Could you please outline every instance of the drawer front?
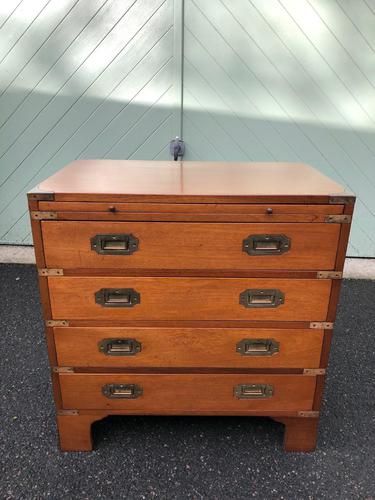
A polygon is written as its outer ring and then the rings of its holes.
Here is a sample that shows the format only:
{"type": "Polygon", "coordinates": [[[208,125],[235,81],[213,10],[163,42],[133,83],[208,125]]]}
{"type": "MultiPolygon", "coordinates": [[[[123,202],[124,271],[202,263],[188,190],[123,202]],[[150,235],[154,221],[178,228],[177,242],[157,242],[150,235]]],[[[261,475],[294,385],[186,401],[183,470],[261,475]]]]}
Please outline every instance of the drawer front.
{"type": "Polygon", "coordinates": [[[240,375],[226,374],[134,374],[130,375],[118,374],[88,374],[68,373],[59,375],[63,407],[67,409],[109,409],[158,414],[165,412],[176,413],[187,411],[195,412],[224,411],[230,412],[258,410],[267,411],[299,411],[312,409],[316,381],[316,377],[297,375],[244,374],[240,375]]]}
{"type": "Polygon", "coordinates": [[[59,268],[174,269],[233,269],[238,270],[261,269],[283,269],[328,270],[334,268],[340,228],[339,224],[270,223],[266,224],[226,223],[183,223],[131,222],[43,221],[42,226],[46,267],[59,268]]]}
{"type": "Polygon", "coordinates": [[[54,334],[58,364],[63,366],[117,368],[156,367],[269,368],[319,368],[321,351],[324,332],[322,330],[300,329],[282,330],[278,329],[176,328],[145,328],[72,327],[68,328],[54,328],[54,334]]]}
{"type": "Polygon", "coordinates": [[[322,321],[326,319],[332,280],[232,278],[176,278],[110,277],[62,277],[48,277],[52,315],[53,319],[102,320],[249,320],[290,321],[322,321]]]}

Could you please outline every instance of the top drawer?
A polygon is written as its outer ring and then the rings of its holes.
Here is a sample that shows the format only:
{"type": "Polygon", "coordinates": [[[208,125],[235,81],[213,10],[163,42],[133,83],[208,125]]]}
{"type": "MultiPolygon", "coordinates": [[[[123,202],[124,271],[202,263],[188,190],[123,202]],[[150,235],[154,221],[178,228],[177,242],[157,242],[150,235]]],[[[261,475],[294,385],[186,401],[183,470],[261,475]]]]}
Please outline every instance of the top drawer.
{"type": "Polygon", "coordinates": [[[340,228],[340,224],[312,223],[215,223],[161,222],[116,222],[84,221],[42,221],[42,230],[46,267],[67,269],[82,268],[152,269],[200,269],[249,270],[257,269],[326,270],[334,269],[340,228]]]}

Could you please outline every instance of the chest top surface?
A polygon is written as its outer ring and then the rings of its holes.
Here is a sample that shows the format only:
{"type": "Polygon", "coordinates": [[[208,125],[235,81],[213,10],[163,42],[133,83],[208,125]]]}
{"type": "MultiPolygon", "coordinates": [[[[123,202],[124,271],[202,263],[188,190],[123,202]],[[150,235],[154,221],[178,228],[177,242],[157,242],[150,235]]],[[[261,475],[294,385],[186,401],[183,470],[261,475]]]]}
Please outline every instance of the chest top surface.
{"type": "Polygon", "coordinates": [[[350,196],[341,185],[335,182],[308,165],[299,163],[212,162],[194,161],[141,161],[119,160],[79,160],[71,163],[38,185],[36,189],[40,192],[52,192],[62,199],[89,201],[107,195],[123,196],[142,200],[151,199],[155,197],[173,202],[184,201],[193,201],[203,197],[214,202],[224,197],[230,199],[249,198],[249,200],[271,197],[295,199],[299,200],[303,197],[315,197],[350,196]]]}

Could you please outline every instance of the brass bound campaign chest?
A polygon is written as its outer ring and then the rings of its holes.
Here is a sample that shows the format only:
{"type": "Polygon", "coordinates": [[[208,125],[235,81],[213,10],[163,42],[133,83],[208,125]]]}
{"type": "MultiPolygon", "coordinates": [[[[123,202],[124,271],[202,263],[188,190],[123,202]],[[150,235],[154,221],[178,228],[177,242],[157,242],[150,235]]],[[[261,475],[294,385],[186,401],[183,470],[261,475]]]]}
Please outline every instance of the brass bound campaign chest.
{"type": "Polygon", "coordinates": [[[291,451],[314,450],[326,369],[355,197],[306,164],[262,163],[84,160],[72,163],[42,183],[28,195],[53,384],[61,450],[92,450],[91,423],[110,415],[218,415],[269,416],[285,425],[285,449],[291,451]]]}

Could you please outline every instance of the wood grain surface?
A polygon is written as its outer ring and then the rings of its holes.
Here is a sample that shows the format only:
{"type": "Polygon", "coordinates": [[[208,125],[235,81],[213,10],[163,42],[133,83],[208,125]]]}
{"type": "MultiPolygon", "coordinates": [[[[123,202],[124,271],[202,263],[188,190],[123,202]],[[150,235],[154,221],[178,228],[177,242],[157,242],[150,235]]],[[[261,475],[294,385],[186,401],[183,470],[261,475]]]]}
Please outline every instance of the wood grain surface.
{"type": "Polygon", "coordinates": [[[289,269],[318,270],[333,269],[335,265],[336,249],[340,232],[340,224],[288,224],[196,223],[119,222],[67,221],[42,221],[44,248],[48,268],[94,268],[183,269],[289,269]],[[130,255],[102,255],[91,249],[90,239],[101,234],[131,234],[139,240],[139,249],[130,255]],[[251,235],[266,235],[285,235],[290,241],[290,251],[277,255],[250,255],[243,251],[243,241],[251,235]]]}
{"type": "Polygon", "coordinates": [[[82,327],[62,328],[56,327],[54,333],[58,364],[62,366],[118,368],[141,367],[157,367],[256,368],[319,368],[323,336],[323,330],[308,329],[302,330],[257,329],[195,328],[134,328],[82,327]],[[279,351],[271,355],[243,355],[236,351],[236,345],[244,339],[272,339],[279,343],[279,351]],[[104,339],[134,339],[141,344],[141,351],[133,355],[118,356],[105,354],[99,350],[99,344],[104,339]]]}
{"type": "Polygon", "coordinates": [[[115,160],[79,160],[70,164],[38,185],[40,191],[54,192],[56,201],[73,200],[100,201],[100,195],[117,194],[128,196],[127,201],[142,201],[162,198],[166,201],[186,201],[194,198],[198,202],[208,200],[212,202],[226,200],[260,196],[271,197],[304,196],[307,203],[307,196],[327,196],[344,192],[344,188],[308,165],[297,163],[213,162],[191,161],[137,161],[115,160]]]}
{"type": "Polygon", "coordinates": [[[225,203],[221,204],[185,203],[125,203],[81,202],[70,202],[40,201],[38,208],[42,211],[75,212],[99,212],[124,213],[128,214],[133,213],[172,213],[223,214],[265,214],[270,215],[267,209],[272,208],[272,215],[295,215],[307,214],[311,215],[324,214],[342,214],[344,205],[296,204],[273,204],[269,205],[261,204],[247,204],[225,203]]]}
{"type": "Polygon", "coordinates": [[[137,320],[259,320],[280,321],[325,321],[331,288],[331,280],[236,278],[188,278],[102,277],[62,277],[48,277],[52,314],[53,319],[137,320]],[[285,302],[277,307],[261,308],[245,308],[239,301],[240,293],[248,289],[279,289],[285,296],[285,302]],[[140,303],[130,307],[105,307],[95,302],[95,293],[102,289],[133,289],[140,294],[140,303]]]}
{"type": "Polygon", "coordinates": [[[278,410],[282,411],[301,410],[311,410],[312,406],[316,382],[315,377],[299,375],[274,375],[264,374],[260,375],[204,374],[133,374],[129,375],[111,374],[88,374],[66,373],[59,375],[60,379],[63,403],[65,408],[82,409],[117,409],[133,411],[141,409],[148,413],[152,412],[156,414],[160,411],[169,411],[173,413],[192,410],[196,411],[245,410],[278,410]],[[274,392],[273,396],[265,399],[238,399],[234,394],[234,387],[239,384],[269,384],[273,386],[274,392]],[[103,395],[102,388],[107,384],[137,384],[142,388],[143,394],[135,399],[110,399],[103,395]]]}

